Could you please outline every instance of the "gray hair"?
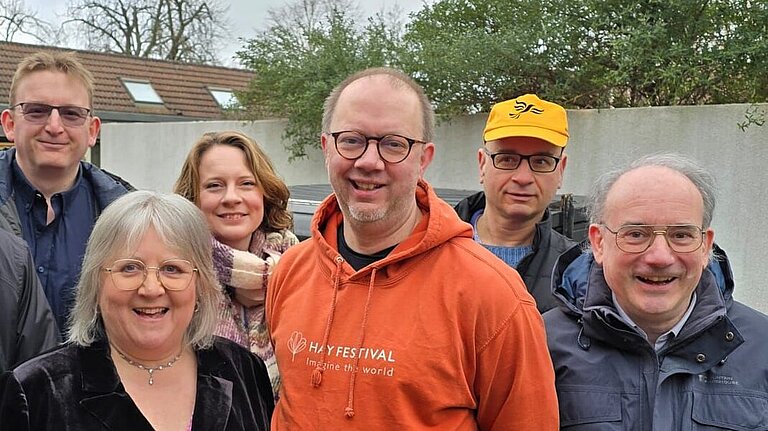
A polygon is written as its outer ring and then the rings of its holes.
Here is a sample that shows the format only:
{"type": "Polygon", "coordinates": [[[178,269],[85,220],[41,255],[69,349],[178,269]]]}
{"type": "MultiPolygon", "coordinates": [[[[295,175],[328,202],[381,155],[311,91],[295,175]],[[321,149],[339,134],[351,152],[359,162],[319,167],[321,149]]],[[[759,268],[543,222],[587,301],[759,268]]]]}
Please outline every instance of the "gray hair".
{"type": "Polygon", "coordinates": [[[322,127],[323,132],[330,133],[330,126],[334,112],[341,94],[348,86],[354,82],[366,77],[379,76],[388,76],[394,88],[401,88],[405,87],[413,91],[419,100],[422,117],[422,135],[419,139],[432,143],[434,139],[435,127],[434,110],[432,105],[425,93],[422,87],[406,74],[396,69],[385,67],[377,67],[362,70],[351,75],[346,78],[332,90],[326,99],[323,106],[322,127]]]}
{"type": "Polygon", "coordinates": [[[147,231],[152,227],[164,243],[198,268],[196,280],[196,303],[198,308],[186,330],[185,343],[197,349],[205,348],[212,344],[221,291],[213,269],[210,232],[203,215],[195,205],[179,195],[136,190],[117,199],[104,210],[95,224],[88,242],[82,266],[81,276],[77,286],[75,304],[69,319],[68,341],[81,346],[88,346],[106,335],[101,314],[98,308],[103,268],[109,264],[124,251],[135,249],[147,231]]]}
{"type": "Polygon", "coordinates": [[[600,224],[605,220],[605,206],[608,193],[618,179],[625,174],[633,170],[643,167],[651,166],[668,168],[685,176],[693,183],[698,190],[703,200],[703,229],[709,228],[711,224],[715,207],[715,198],[717,190],[714,178],[707,170],[691,159],[681,155],[672,153],[654,154],[644,156],[624,167],[610,171],[600,176],[594,184],[587,206],[590,223],[600,224]]]}

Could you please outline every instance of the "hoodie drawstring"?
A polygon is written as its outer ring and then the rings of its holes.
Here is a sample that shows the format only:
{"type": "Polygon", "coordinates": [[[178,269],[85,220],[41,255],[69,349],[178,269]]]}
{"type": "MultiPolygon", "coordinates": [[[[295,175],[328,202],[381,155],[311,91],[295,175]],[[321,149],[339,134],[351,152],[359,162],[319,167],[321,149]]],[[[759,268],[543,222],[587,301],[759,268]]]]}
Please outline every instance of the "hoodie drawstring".
{"type": "MultiPolygon", "coordinates": [[[[357,351],[360,352],[363,346],[365,337],[365,331],[370,308],[370,304],[374,287],[375,277],[378,269],[374,267],[371,274],[368,292],[363,315],[360,338],[357,351]]],[[[355,413],[353,404],[354,398],[354,392],[359,363],[361,355],[357,354],[355,358],[354,367],[350,378],[348,398],[348,403],[345,409],[345,416],[350,419],[353,418],[355,413]]]]}
{"type": "Polygon", "coordinates": [[[326,347],[335,313],[341,268],[344,260],[341,256],[337,256],[335,259],[336,264],[334,276],[334,282],[332,300],[328,318],[321,346],[323,346],[320,359],[311,374],[311,385],[316,388],[321,385],[325,364],[325,360],[327,349],[326,347]]]}

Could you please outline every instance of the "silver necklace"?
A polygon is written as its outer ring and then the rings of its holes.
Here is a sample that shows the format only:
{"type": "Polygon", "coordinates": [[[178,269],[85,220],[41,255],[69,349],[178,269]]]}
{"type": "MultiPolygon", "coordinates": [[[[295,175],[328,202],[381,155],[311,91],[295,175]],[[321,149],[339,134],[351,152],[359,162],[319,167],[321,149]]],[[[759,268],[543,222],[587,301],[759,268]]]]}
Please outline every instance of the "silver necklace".
{"type": "Polygon", "coordinates": [[[148,385],[153,385],[154,381],[153,380],[154,378],[153,373],[164,369],[172,367],[180,358],[183,352],[183,349],[173,358],[169,361],[167,363],[152,367],[147,366],[138,362],[132,360],[125,355],[118,349],[113,346],[120,357],[124,360],[130,365],[146,371],[149,375],[148,385]]]}

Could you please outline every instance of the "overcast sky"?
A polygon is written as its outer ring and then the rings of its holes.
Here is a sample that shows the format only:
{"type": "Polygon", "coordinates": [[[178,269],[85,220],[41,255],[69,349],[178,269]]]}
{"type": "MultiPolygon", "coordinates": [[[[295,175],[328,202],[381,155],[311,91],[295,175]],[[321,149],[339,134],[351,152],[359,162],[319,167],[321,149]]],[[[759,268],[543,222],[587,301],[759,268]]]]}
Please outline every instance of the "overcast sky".
{"type": "MultiPolygon", "coordinates": [[[[220,59],[227,65],[235,65],[230,59],[242,44],[239,39],[253,37],[256,31],[264,29],[267,24],[267,11],[292,2],[288,0],[224,0],[223,3],[229,5],[229,19],[232,31],[232,39],[223,51],[220,59]]],[[[357,0],[363,13],[368,16],[385,9],[389,10],[396,5],[403,9],[404,21],[409,13],[419,10],[424,5],[424,0],[357,0]]],[[[61,0],[24,0],[27,8],[38,13],[39,17],[50,22],[60,23],[66,19],[64,15],[66,8],[66,2],[61,0]]]]}

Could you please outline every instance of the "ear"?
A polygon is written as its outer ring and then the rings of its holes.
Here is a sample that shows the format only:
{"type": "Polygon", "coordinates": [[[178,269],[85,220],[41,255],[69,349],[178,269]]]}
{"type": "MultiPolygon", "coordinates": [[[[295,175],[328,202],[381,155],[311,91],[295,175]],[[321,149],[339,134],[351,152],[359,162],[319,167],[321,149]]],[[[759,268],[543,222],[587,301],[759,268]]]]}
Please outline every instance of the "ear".
{"type": "Polygon", "coordinates": [[[708,266],[713,245],[714,241],[714,230],[710,227],[704,232],[703,251],[703,267],[705,268],[708,266]]]}
{"type": "Polygon", "coordinates": [[[426,170],[432,161],[434,157],[435,147],[434,143],[429,142],[424,144],[420,156],[420,177],[423,178],[426,170]]]}
{"type": "Polygon", "coordinates": [[[588,236],[595,261],[599,264],[602,264],[602,260],[604,251],[604,238],[603,232],[600,226],[596,224],[590,224],[588,231],[588,236]]]}
{"type": "Polygon", "coordinates": [[[4,109],[0,115],[0,122],[2,122],[2,126],[5,134],[7,138],[10,142],[14,142],[15,130],[15,122],[12,113],[10,109],[4,109]]]}
{"type": "Polygon", "coordinates": [[[320,137],[321,142],[321,146],[323,153],[324,162],[326,169],[328,169],[329,163],[329,135],[322,133],[320,137]]]}
{"type": "Polygon", "coordinates": [[[321,138],[321,147],[324,153],[327,149],[328,139],[328,135],[324,133],[321,133],[320,140],[321,138]]]}
{"type": "Polygon", "coordinates": [[[558,184],[558,189],[562,186],[562,182],[567,163],[568,157],[567,159],[567,155],[563,154],[561,159],[558,165],[559,174],[560,176],[558,184]]]}
{"type": "Polygon", "coordinates": [[[88,126],[89,138],[89,147],[93,147],[95,144],[99,134],[101,122],[99,117],[93,116],[90,121],[88,126]]]}
{"type": "Polygon", "coordinates": [[[477,154],[478,159],[479,175],[480,184],[484,184],[484,179],[485,167],[488,162],[489,157],[485,157],[485,153],[483,148],[479,148],[481,149],[478,149],[478,156],[477,154]]]}

